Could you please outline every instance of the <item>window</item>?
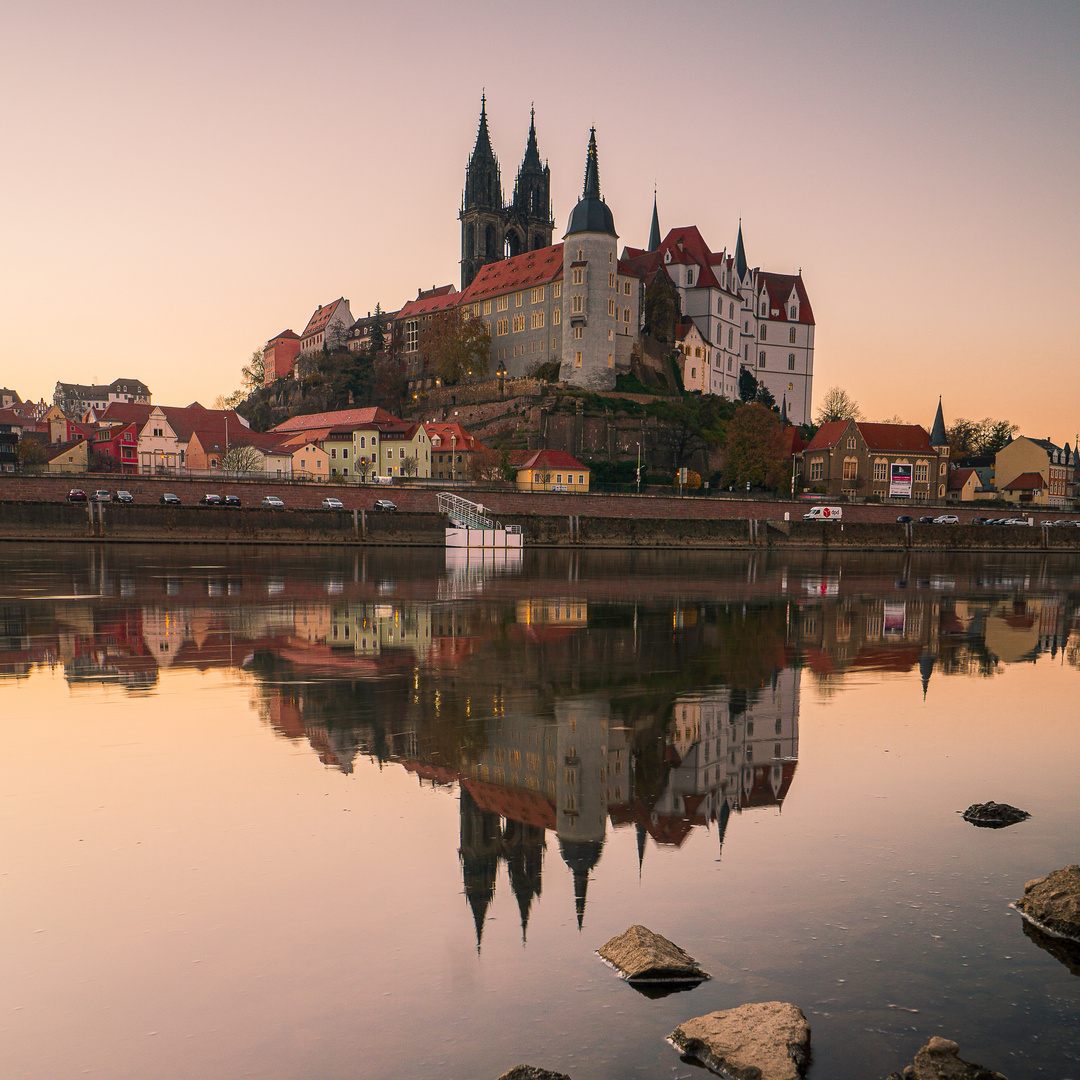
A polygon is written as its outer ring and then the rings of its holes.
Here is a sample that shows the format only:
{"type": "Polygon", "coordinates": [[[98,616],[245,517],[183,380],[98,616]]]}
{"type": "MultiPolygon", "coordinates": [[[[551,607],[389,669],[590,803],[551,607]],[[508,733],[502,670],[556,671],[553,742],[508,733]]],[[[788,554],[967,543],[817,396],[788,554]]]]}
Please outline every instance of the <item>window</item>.
{"type": "Polygon", "coordinates": [[[946,462],[941,462],[939,470],[939,475],[945,476],[946,472],[946,462]]]}
{"type": "Polygon", "coordinates": [[[733,346],[733,329],[729,327],[728,332],[727,346],[730,350],[733,346]]]}
{"type": "MultiPolygon", "coordinates": [[[[552,313],[552,318],[553,326],[561,325],[561,308],[555,308],[552,313]]],[[[555,348],[554,338],[552,348],[555,348]]]]}
{"type": "Polygon", "coordinates": [[[572,313],[583,313],[583,297],[580,295],[576,295],[572,297],[572,313]]]}
{"type": "Polygon", "coordinates": [[[545,323],[545,312],[542,310],[532,312],[531,317],[531,329],[536,329],[543,328],[545,323]]]}
{"type": "Polygon", "coordinates": [[[734,307],[733,302],[729,302],[729,319],[733,320],[734,314],[734,307]]]}
{"type": "Polygon", "coordinates": [[[359,445],[362,450],[366,447],[366,441],[365,436],[360,436],[359,441],[359,445]]]}
{"type": "Polygon", "coordinates": [[[539,286],[531,289],[531,303],[536,304],[544,301],[545,297],[545,286],[539,286]]]}
{"type": "Polygon", "coordinates": [[[608,316],[617,318],[618,313],[615,299],[609,299],[608,304],[608,316]]]}
{"type": "Polygon", "coordinates": [[[561,282],[556,282],[553,286],[553,298],[558,300],[561,296],[561,282]]]}
{"type": "Polygon", "coordinates": [[[392,448],[387,448],[386,452],[386,456],[387,460],[392,460],[392,448]]]}
{"type": "Polygon", "coordinates": [[[492,301],[488,300],[483,301],[483,306],[482,310],[484,315],[491,315],[491,302],[492,301]]]}
{"type": "Polygon", "coordinates": [[[696,377],[696,369],[695,367],[691,367],[691,373],[690,371],[691,379],[695,379],[696,377]]]}
{"type": "Polygon", "coordinates": [[[575,367],[581,368],[582,364],[582,351],[576,351],[575,356],[575,367]]]}
{"type": "Polygon", "coordinates": [[[572,271],[572,283],[575,285],[579,285],[583,284],[584,267],[575,267],[572,271]]]}
{"type": "Polygon", "coordinates": [[[630,324],[631,318],[631,308],[623,308],[623,321],[630,324]]]}
{"type": "Polygon", "coordinates": [[[578,483],[579,485],[583,485],[585,481],[584,478],[584,474],[579,474],[578,479],[578,483]]]}
{"type": "Polygon", "coordinates": [[[877,460],[874,464],[874,481],[885,481],[888,477],[888,465],[886,461],[877,460]]]}
{"type": "Polygon", "coordinates": [[[579,326],[574,328],[574,338],[579,340],[583,338],[583,328],[579,326]]]}
{"type": "Polygon", "coordinates": [[[855,449],[856,445],[856,440],[854,436],[850,436],[847,440],[847,449],[855,449]]]}
{"type": "Polygon", "coordinates": [[[915,467],[915,476],[914,478],[916,482],[927,482],[929,472],[928,463],[924,462],[918,462],[915,467]]]}
{"type": "Polygon", "coordinates": [[[766,359],[766,355],[765,351],[760,351],[758,358],[758,368],[765,368],[766,359]]]}
{"type": "Polygon", "coordinates": [[[613,271],[609,273],[609,288],[616,288],[616,276],[613,271]]]}
{"type": "Polygon", "coordinates": [[[767,338],[767,328],[764,324],[760,328],[760,340],[764,342],[767,338]]]}
{"type": "Polygon", "coordinates": [[[562,474],[558,473],[556,475],[556,484],[561,485],[562,483],[562,474]]]}
{"type": "Polygon", "coordinates": [[[631,295],[631,285],[630,281],[625,281],[623,287],[624,295],[629,296],[631,295]]]}
{"type": "Polygon", "coordinates": [[[406,351],[416,351],[418,347],[418,340],[419,320],[408,320],[405,325],[405,343],[406,351]]]}
{"type": "Polygon", "coordinates": [[[399,458],[404,459],[406,455],[405,447],[401,447],[399,450],[399,458]]]}
{"type": "Polygon", "coordinates": [[[793,383],[789,382],[788,385],[788,391],[793,391],[794,388],[793,383]]]}
{"type": "Polygon", "coordinates": [[[514,333],[525,331],[525,319],[524,314],[514,315],[512,329],[514,333]]]}
{"type": "Polygon", "coordinates": [[[789,330],[789,343],[795,344],[796,340],[796,330],[793,326],[789,330]]]}
{"type": "Polygon", "coordinates": [[[812,459],[810,466],[810,480],[818,480],[822,479],[823,463],[822,459],[812,459]]]}
{"type": "Polygon", "coordinates": [[[348,448],[342,448],[342,458],[347,460],[349,456],[349,452],[348,448]]]}
{"type": "Polygon", "coordinates": [[[508,296],[502,296],[497,298],[497,311],[506,311],[508,308],[508,304],[509,300],[508,296]]]}
{"type": "Polygon", "coordinates": [[[791,371],[795,370],[795,355],[795,353],[788,354],[788,370],[791,371]]]}
{"type": "Polygon", "coordinates": [[[331,459],[336,459],[337,453],[336,448],[331,448],[330,455],[331,459]]]}
{"type": "Polygon", "coordinates": [[[789,310],[789,316],[792,320],[797,318],[797,306],[792,305],[789,310]]]}
{"type": "Polygon", "coordinates": [[[521,307],[523,302],[523,293],[520,292],[515,294],[515,307],[521,307]]]}
{"type": "Polygon", "coordinates": [[[505,318],[499,318],[496,323],[496,335],[501,336],[506,335],[509,331],[509,321],[505,318]]]}
{"type": "Polygon", "coordinates": [[[688,287],[693,285],[694,277],[693,267],[687,267],[686,278],[686,283],[688,287]]]}
{"type": "Polygon", "coordinates": [[[851,480],[857,478],[857,459],[845,458],[843,465],[843,480],[851,480]]]}

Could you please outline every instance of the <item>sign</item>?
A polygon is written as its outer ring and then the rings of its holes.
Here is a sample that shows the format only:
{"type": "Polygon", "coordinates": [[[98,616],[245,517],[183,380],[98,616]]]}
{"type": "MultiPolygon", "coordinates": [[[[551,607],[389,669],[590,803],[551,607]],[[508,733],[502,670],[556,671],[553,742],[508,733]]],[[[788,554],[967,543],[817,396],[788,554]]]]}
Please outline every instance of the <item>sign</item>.
{"type": "Polygon", "coordinates": [[[889,497],[894,498],[911,498],[912,490],[913,465],[906,463],[892,463],[890,467],[891,471],[889,497]]]}

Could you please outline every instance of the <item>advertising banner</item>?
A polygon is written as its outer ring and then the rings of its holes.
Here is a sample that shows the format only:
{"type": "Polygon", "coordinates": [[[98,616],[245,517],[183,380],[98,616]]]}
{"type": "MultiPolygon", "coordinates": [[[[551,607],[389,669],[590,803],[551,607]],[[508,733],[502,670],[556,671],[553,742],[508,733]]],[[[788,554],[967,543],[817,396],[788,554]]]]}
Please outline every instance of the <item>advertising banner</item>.
{"type": "Polygon", "coordinates": [[[912,482],[913,468],[912,464],[892,463],[891,470],[889,497],[894,498],[910,498],[912,493],[912,482]]]}

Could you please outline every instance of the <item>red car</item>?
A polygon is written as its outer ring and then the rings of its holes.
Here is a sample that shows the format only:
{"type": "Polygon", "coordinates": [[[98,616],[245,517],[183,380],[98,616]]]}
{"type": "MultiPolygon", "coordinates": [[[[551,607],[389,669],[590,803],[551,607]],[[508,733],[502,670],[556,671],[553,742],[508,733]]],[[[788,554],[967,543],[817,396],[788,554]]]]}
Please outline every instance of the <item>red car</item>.
{"type": "Polygon", "coordinates": [[[68,502],[87,502],[87,494],[84,490],[78,489],[71,489],[66,498],[68,502]]]}

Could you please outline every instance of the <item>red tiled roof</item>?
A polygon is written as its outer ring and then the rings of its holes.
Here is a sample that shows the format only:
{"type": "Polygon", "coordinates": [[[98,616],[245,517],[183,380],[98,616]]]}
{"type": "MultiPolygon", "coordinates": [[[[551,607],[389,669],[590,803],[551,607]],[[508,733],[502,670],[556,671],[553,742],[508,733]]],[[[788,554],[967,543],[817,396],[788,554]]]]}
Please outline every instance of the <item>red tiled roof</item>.
{"type": "Polygon", "coordinates": [[[343,297],[328,304],[317,307],[310,319],[301,337],[304,338],[325,329],[337,308],[346,302],[343,297]]]}
{"type": "Polygon", "coordinates": [[[451,290],[448,294],[438,290],[433,294],[429,291],[418,298],[405,303],[393,318],[395,322],[411,317],[449,310],[458,306],[461,301],[463,294],[453,291],[453,286],[448,286],[451,290]]]}
{"type": "Polygon", "coordinates": [[[106,408],[98,417],[99,423],[120,423],[125,424],[134,422],[143,426],[154,408],[151,404],[112,402],[106,408]]]}
{"type": "Polygon", "coordinates": [[[805,445],[797,429],[792,423],[780,431],[781,442],[784,447],[786,456],[792,456],[800,452],[804,449],[805,445]]]}
{"type": "Polygon", "coordinates": [[[300,340],[299,336],[289,328],[269,340],[267,345],[272,345],[278,341],[289,340],[300,340]]]}
{"type": "Polygon", "coordinates": [[[444,450],[448,448],[471,451],[488,449],[477,438],[457,423],[426,423],[424,427],[434,449],[444,450]],[[440,445],[436,445],[435,441],[436,435],[440,441],[440,445]]]}
{"type": "Polygon", "coordinates": [[[585,467],[568,453],[558,450],[540,450],[535,453],[518,468],[522,470],[540,468],[547,469],[555,469],[588,471],[585,467]]]}
{"type": "Polygon", "coordinates": [[[974,468],[955,469],[949,474],[948,486],[950,490],[958,490],[962,489],[970,477],[975,474],[974,468]]]}
{"type": "Polygon", "coordinates": [[[179,442],[187,443],[195,431],[211,431],[224,433],[227,425],[231,431],[244,431],[248,426],[234,410],[208,410],[196,401],[189,406],[183,407],[164,406],[160,407],[179,442]]]}
{"type": "Polygon", "coordinates": [[[484,265],[470,284],[460,295],[460,302],[464,304],[508,292],[552,282],[561,278],[563,267],[563,243],[527,252],[512,258],[484,265]]]}
{"type": "MultiPolygon", "coordinates": [[[[870,451],[934,454],[927,431],[919,425],[905,425],[857,422],[855,425],[870,451]]],[[[807,452],[832,448],[836,446],[852,422],[846,420],[830,422],[822,425],[812,441],[806,448],[807,452]]]]}
{"type": "Polygon", "coordinates": [[[1026,472],[1016,477],[1012,482],[1002,486],[1001,490],[1030,490],[1041,489],[1048,486],[1039,472],[1026,472]]]}
{"type": "Polygon", "coordinates": [[[355,409],[343,410],[295,416],[275,426],[272,430],[276,432],[288,432],[311,431],[317,428],[330,428],[349,425],[362,426],[380,425],[387,423],[401,423],[398,419],[380,407],[366,407],[355,409]]]}
{"type": "Polygon", "coordinates": [[[21,427],[25,422],[19,415],[10,409],[2,409],[0,412],[0,424],[19,426],[21,427]]]}
{"type": "Polygon", "coordinates": [[[815,321],[801,275],[784,275],[758,270],[758,285],[765,290],[769,296],[770,318],[776,321],[789,321],[787,302],[794,290],[798,298],[798,317],[795,321],[802,324],[815,325],[815,321]],[[778,315],[771,315],[774,309],[780,310],[778,315]]]}

